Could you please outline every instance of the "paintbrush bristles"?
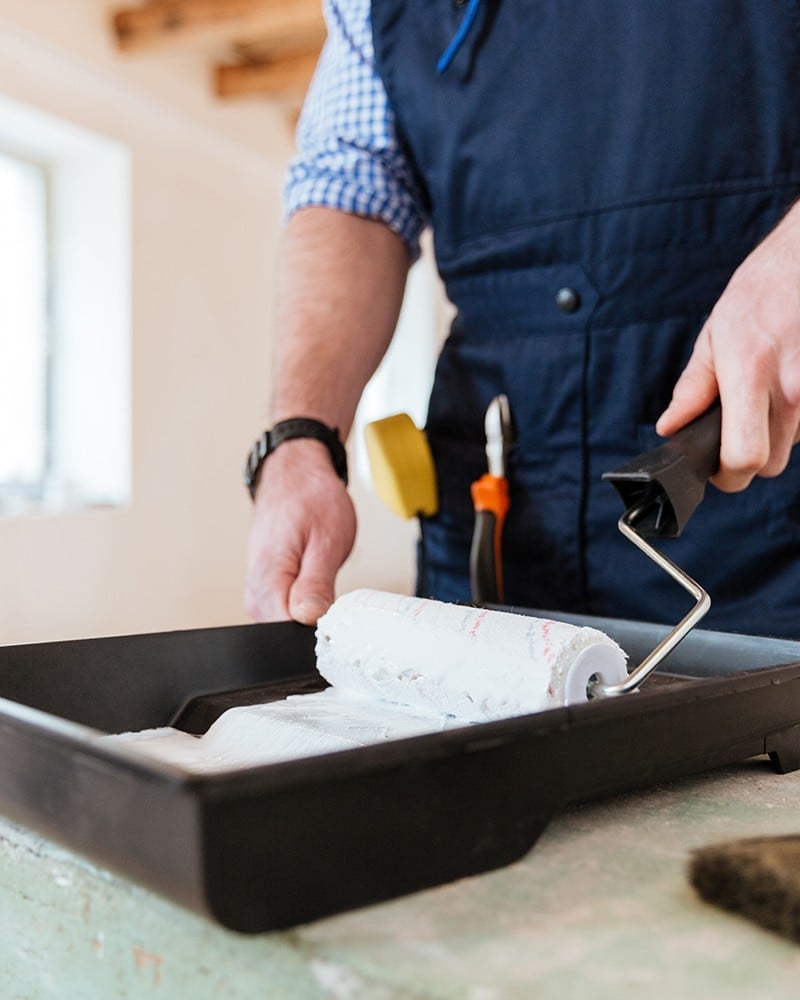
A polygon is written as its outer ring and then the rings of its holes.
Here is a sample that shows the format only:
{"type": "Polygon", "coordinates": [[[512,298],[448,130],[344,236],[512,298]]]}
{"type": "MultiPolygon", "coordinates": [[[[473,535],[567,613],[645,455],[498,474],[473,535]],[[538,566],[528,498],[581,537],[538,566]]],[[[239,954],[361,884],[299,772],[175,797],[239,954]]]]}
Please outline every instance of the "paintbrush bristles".
{"type": "Polygon", "coordinates": [[[699,849],[693,853],[689,866],[689,880],[703,899],[730,911],[744,915],[764,927],[800,944],[800,835],[753,838],[722,843],[699,849]]]}

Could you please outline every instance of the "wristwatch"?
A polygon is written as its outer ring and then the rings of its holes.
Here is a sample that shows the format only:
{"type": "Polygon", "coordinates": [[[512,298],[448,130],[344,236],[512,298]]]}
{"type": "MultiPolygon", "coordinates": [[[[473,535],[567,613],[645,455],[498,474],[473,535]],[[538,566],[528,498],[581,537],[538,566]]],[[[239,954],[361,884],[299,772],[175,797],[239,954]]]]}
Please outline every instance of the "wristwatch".
{"type": "Polygon", "coordinates": [[[261,467],[268,456],[282,443],[290,439],[303,438],[311,438],[319,441],[327,447],[336,473],[347,486],[348,480],[348,472],[346,451],[336,428],[332,428],[318,420],[304,417],[297,417],[278,422],[270,429],[264,431],[254,444],[247,458],[244,469],[244,483],[254,500],[261,467]]]}

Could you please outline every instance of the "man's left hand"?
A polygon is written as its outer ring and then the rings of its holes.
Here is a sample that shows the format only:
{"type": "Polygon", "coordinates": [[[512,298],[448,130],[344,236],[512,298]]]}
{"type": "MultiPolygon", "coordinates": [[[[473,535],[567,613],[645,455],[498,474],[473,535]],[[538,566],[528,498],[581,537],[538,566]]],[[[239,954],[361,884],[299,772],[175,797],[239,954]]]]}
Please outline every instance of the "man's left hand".
{"type": "Polygon", "coordinates": [[[722,435],[719,472],[710,480],[724,492],[744,490],[755,476],[778,476],[786,467],[794,444],[800,439],[800,203],[796,204],[783,220],[739,266],[699,334],[689,362],[675,385],[672,401],[655,426],[659,434],[668,436],[705,411],[718,396],[722,405],[722,435]]]}

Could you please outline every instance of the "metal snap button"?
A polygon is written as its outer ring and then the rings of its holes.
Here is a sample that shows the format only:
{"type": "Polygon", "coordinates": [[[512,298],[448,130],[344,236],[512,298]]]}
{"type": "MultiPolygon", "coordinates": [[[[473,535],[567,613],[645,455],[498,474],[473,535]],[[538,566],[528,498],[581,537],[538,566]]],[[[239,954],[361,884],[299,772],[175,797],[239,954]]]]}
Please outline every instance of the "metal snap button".
{"type": "Polygon", "coordinates": [[[560,310],[566,313],[573,313],[579,309],[581,304],[580,296],[576,290],[568,287],[563,287],[557,292],[555,300],[556,304],[560,310]]]}

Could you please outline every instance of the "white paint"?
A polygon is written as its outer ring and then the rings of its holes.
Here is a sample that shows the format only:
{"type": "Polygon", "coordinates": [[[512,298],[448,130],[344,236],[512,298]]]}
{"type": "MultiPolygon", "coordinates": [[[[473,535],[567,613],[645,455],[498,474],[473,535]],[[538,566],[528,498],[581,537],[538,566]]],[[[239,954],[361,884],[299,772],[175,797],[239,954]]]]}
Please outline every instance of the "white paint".
{"type": "Polygon", "coordinates": [[[240,769],[364,747],[452,728],[465,723],[448,716],[421,716],[405,709],[368,700],[361,695],[329,689],[322,692],[291,697],[278,702],[228,709],[200,738],[169,727],[101,737],[99,742],[106,746],[122,746],[190,772],[209,773],[240,769]]]}
{"type": "Polygon", "coordinates": [[[363,589],[339,598],[317,628],[317,669],[334,687],[321,692],[291,697],[281,701],[229,709],[199,738],[169,727],[99,737],[101,745],[122,747],[191,772],[218,772],[370,746],[485,721],[511,717],[586,700],[586,683],[594,673],[607,685],[625,678],[625,654],[615,642],[598,630],[519,615],[465,607],[363,589]]]}

